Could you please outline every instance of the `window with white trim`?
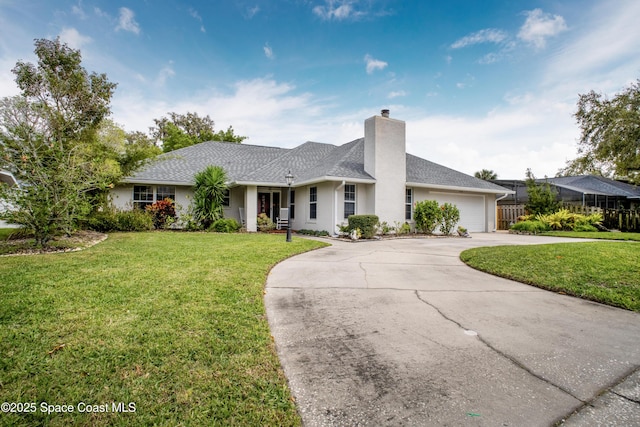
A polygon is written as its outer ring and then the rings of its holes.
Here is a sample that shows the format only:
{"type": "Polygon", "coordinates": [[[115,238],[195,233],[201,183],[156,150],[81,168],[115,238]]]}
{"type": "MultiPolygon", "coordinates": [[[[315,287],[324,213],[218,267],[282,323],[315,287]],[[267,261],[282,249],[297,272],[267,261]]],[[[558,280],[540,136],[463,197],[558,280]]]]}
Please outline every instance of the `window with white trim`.
{"type": "Polygon", "coordinates": [[[413,192],[411,188],[407,188],[406,190],[405,211],[405,220],[410,220],[412,219],[413,199],[413,192]]]}
{"type": "Polygon", "coordinates": [[[344,187],[344,218],[347,219],[351,215],[355,215],[356,211],[356,184],[346,184],[344,187]]]}
{"type": "Polygon", "coordinates": [[[146,206],[151,205],[156,202],[168,198],[175,202],[176,186],[161,186],[139,185],[135,185],[133,188],[133,195],[132,200],[134,208],[144,210],[146,206]]]}
{"type": "Polygon", "coordinates": [[[140,209],[144,210],[147,205],[152,205],[154,201],[154,192],[152,186],[136,185],[133,189],[133,200],[132,198],[134,208],[140,209]]]}
{"type": "Polygon", "coordinates": [[[317,219],[317,187],[310,187],[309,192],[309,218],[312,219],[317,219]]]}
{"type": "Polygon", "coordinates": [[[175,186],[158,186],[156,190],[156,199],[154,200],[158,201],[163,200],[167,198],[172,199],[170,200],[175,201],[175,186]]]}
{"type": "Polygon", "coordinates": [[[228,207],[230,206],[230,190],[228,189],[226,189],[223,198],[223,206],[228,207]]]}

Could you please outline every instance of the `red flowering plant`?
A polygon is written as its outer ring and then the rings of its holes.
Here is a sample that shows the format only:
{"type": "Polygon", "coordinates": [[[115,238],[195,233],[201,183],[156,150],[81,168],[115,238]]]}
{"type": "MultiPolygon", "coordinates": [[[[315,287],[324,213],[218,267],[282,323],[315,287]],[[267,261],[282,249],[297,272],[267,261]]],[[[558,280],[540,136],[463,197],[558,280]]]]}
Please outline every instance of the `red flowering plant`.
{"type": "Polygon", "coordinates": [[[150,205],[146,206],[145,210],[152,215],[154,227],[156,229],[162,229],[167,227],[172,224],[175,220],[176,215],[174,202],[170,198],[166,198],[163,200],[158,201],[150,205]]]}

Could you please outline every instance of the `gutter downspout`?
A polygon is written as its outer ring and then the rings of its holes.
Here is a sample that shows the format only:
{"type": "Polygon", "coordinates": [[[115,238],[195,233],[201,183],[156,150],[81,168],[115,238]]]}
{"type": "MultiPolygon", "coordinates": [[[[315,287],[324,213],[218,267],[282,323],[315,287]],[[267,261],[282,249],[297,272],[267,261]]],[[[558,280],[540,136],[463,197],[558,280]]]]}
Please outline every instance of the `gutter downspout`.
{"type": "Polygon", "coordinates": [[[501,200],[505,199],[509,194],[510,193],[505,193],[504,195],[500,197],[495,200],[495,205],[494,209],[495,215],[494,228],[492,232],[496,232],[497,231],[498,217],[498,202],[501,200]]]}
{"type": "Polygon", "coordinates": [[[346,182],[344,179],[336,188],[334,191],[334,214],[333,218],[334,228],[334,236],[338,236],[338,226],[337,222],[338,212],[338,191],[345,186],[346,182]]]}

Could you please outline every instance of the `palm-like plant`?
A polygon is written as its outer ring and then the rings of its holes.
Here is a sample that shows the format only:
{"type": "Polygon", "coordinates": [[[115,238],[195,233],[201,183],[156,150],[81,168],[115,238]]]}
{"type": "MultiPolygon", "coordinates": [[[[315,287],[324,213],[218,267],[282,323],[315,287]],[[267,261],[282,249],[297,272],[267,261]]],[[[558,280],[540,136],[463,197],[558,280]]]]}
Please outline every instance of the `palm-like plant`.
{"type": "Polygon", "coordinates": [[[194,190],[193,213],[195,221],[199,223],[202,227],[206,229],[218,219],[223,218],[223,206],[225,193],[227,189],[227,175],[223,168],[218,166],[209,166],[202,171],[197,173],[194,178],[195,182],[194,190]]]}
{"type": "Polygon", "coordinates": [[[492,170],[482,169],[481,171],[475,172],[474,176],[477,178],[484,180],[493,180],[497,179],[497,174],[492,170]]]}

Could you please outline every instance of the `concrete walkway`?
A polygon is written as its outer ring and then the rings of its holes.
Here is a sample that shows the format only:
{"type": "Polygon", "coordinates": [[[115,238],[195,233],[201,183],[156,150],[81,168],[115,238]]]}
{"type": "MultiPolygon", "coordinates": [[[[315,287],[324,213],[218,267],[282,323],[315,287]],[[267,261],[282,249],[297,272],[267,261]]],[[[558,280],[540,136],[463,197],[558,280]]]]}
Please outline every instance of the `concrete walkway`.
{"type": "Polygon", "coordinates": [[[265,299],[269,323],[287,377],[305,426],[460,426],[549,426],[563,422],[566,426],[621,425],[640,425],[640,314],[568,297],[475,271],[460,262],[458,253],[473,246],[550,243],[575,240],[494,233],[474,234],[472,239],[438,238],[349,243],[331,240],[333,246],[297,256],[275,266],[268,278],[265,299]]]}

